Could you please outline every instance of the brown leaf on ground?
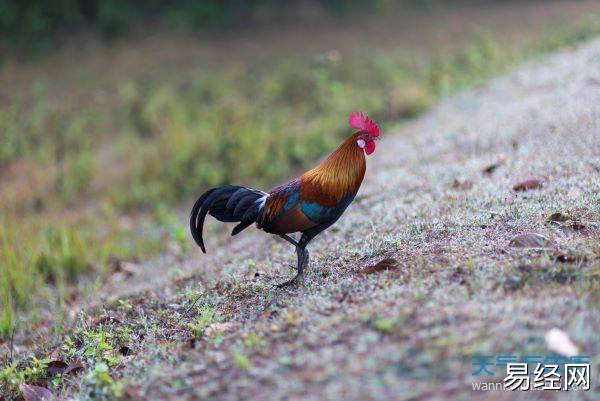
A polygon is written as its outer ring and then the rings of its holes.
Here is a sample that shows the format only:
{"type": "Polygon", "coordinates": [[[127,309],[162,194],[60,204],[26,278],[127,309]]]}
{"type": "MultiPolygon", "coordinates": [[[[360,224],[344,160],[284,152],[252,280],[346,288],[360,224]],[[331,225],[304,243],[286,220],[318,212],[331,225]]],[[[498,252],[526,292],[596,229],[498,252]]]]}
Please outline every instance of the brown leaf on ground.
{"type": "Polygon", "coordinates": [[[54,376],[58,374],[65,375],[70,374],[74,374],[84,369],[84,365],[81,363],[66,364],[65,362],[58,360],[53,361],[49,362],[47,368],[47,372],[49,376],[54,376]]]}
{"type": "Polygon", "coordinates": [[[20,388],[24,401],[47,401],[55,399],[53,395],[48,389],[43,387],[25,384],[21,384],[19,388],[20,388]]]}
{"type": "Polygon", "coordinates": [[[535,233],[523,233],[525,234],[520,234],[512,238],[509,243],[509,247],[524,248],[546,248],[551,245],[551,241],[542,235],[535,233]]]}
{"type": "Polygon", "coordinates": [[[513,186],[513,190],[516,191],[523,191],[540,188],[544,185],[541,179],[536,178],[532,178],[527,180],[520,182],[519,183],[513,186]]]}
{"type": "Polygon", "coordinates": [[[560,212],[555,212],[548,217],[546,221],[547,223],[551,223],[564,222],[571,220],[571,216],[564,214],[560,212]]]}
{"type": "Polygon", "coordinates": [[[386,258],[374,265],[369,266],[365,268],[360,271],[361,274],[371,274],[389,270],[393,270],[397,269],[399,264],[398,260],[391,258],[386,258]]]}
{"type": "Polygon", "coordinates": [[[64,370],[63,375],[71,374],[75,374],[79,372],[85,368],[85,366],[81,363],[75,363],[71,364],[64,370]]]}
{"type": "Polygon", "coordinates": [[[110,323],[118,324],[122,324],[122,322],[119,318],[112,316],[99,316],[93,320],[93,325],[107,324],[110,323]]]}
{"type": "Polygon", "coordinates": [[[63,374],[66,369],[69,365],[64,362],[59,360],[54,360],[50,362],[49,362],[47,366],[47,372],[50,376],[54,376],[58,374],[63,374]]]}
{"type": "Polygon", "coordinates": [[[560,226],[560,228],[565,229],[569,229],[577,231],[585,230],[586,225],[579,220],[576,216],[572,215],[564,214],[560,212],[556,212],[549,216],[546,221],[548,224],[552,224],[560,226]]]}

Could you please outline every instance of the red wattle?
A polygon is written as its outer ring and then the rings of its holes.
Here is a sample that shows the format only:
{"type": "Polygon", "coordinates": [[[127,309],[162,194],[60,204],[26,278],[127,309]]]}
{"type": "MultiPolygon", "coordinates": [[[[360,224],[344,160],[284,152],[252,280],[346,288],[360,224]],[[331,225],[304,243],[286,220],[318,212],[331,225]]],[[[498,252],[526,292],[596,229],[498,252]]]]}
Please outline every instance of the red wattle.
{"type": "Polygon", "coordinates": [[[373,153],[375,151],[376,145],[375,141],[372,140],[367,142],[364,149],[366,154],[369,155],[373,153]]]}

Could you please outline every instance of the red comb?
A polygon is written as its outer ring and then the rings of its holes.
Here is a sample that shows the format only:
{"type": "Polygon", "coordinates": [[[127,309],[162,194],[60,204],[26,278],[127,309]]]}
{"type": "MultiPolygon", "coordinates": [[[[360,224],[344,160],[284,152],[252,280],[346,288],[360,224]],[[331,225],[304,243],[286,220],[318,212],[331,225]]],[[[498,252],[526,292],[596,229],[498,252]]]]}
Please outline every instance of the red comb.
{"type": "Polygon", "coordinates": [[[354,128],[363,131],[365,131],[376,137],[379,136],[379,128],[377,124],[366,116],[364,113],[359,111],[354,113],[350,115],[349,120],[349,125],[354,128]]]}

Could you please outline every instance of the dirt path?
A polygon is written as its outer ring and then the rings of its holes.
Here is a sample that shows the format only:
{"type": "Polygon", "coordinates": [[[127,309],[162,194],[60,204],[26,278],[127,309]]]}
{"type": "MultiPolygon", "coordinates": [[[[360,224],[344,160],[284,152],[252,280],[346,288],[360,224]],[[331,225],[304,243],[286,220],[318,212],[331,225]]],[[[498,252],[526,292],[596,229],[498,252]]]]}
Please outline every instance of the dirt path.
{"type": "MultiPolygon", "coordinates": [[[[600,39],[573,50],[567,50],[473,91],[454,96],[396,134],[386,133],[376,152],[368,161],[368,174],[358,197],[338,224],[310,244],[312,259],[304,288],[275,290],[270,285],[292,274],[285,266],[293,261],[293,250],[283,242],[254,231],[233,239],[218,235],[214,226],[206,237],[208,257],[195,250],[184,262],[166,256],[144,266],[143,272],[120,286],[111,283],[113,297],[122,297],[132,286],[144,294],[133,298],[131,310],[115,307],[112,312],[144,335],[136,337],[131,360],[119,371],[129,382],[127,393],[134,399],[304,399],[359,400],[382,399],[472,399],[472,382],[502,380],[504,368],[492,366],[495,376],[473,376],[473,355],[553,355],[544,342],[544,334],[554,326],[564,330],[579,347],[580,354],[592,356],[592,391],[580,394],[578,399],[594,399],[600,388],[600,341],[600,261],[600,39]],[[192,342],[188,323],[198,323],[197,315],[183,315],[197,292],[201,297],[196,305],[214,315],[192,342]],[[522,233],[537,233],[552,241],[541,250],[509,247],[510,239],[522,233]],[[516,183],[534,176],[542,180],[542,188],[521,192],[511,190],[516,183]],[[366,275],[364,269],[386,258],[389,270],[366,275]],[[546,224],[547,217],[558,211],[571,219],[559,224],[546,224]]],[[[519,394],[499,391],[485,394],[486,399],[573,399],[564,391],[519,394]]]]}

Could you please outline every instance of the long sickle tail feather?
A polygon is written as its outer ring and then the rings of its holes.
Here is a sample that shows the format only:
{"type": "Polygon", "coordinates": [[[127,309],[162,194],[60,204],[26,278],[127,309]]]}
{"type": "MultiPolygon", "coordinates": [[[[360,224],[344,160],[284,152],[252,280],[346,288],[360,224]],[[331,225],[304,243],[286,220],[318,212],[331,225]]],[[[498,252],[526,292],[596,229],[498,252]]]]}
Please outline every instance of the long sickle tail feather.
{"type": "Polygon", "coordinates": [[[190,218],[190,228],[193,239],[205,254],[206,252],[203,240],[203,226],[206,215],[209,214],[218,220],[224,222],[240,222],[232,231],[232,235],[235,235],[255,222],[264,204],[264,200],[269,195],[263,192],[239,186],[226,185],[222,187],[210,189],[199,197],[192,208],[190,218]]]}

